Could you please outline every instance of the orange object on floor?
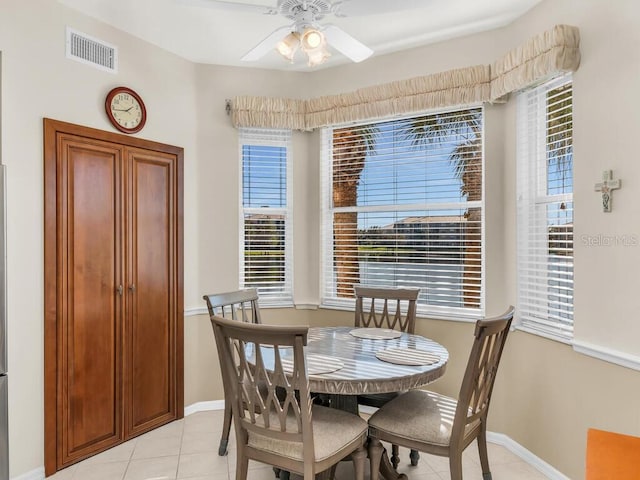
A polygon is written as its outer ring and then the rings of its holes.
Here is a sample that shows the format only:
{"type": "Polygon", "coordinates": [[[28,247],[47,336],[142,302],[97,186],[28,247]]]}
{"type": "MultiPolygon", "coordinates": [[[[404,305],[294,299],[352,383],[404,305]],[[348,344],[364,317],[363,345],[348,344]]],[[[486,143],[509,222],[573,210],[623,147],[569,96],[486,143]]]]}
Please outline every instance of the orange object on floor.
{"type": "Polygon", "coordinates": [[[586,470],[586,480],[640,480],[640,438],[638,437],[594,429],[589,429],[587,439],[586,470]]]}

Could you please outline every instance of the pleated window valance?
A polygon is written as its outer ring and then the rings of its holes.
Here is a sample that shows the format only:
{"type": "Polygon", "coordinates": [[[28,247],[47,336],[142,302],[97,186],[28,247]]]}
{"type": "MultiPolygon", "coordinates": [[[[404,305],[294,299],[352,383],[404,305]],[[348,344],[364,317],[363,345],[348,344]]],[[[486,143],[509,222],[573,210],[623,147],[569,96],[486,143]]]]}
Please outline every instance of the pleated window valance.
{"type": "Polygon", "coordinates": [[[510,51],[491,65],[482,65],[453,70],[364,88],[352,92],[303,100],[299,99],[246,96],[235,97],[231,103],[232,124],[236,127],[284,128],[298,130],[309,130],[324,126],[417,112],[437,108],[494,101],[503,101],[507,94],[559,74],[577,70],[580,61],[579,42],[579,31],[576,26],[558,25],[552,29],[531,39],[521,46],[510,51]]]}
{"type": "Polygon", "coordinates": [[[579,40],[580,41],[578,28],[565,25],[557,25],[552,29],[531,39],[521,46],[509,52],[493,63],[491,67],[491,94],[492,100],[496,100],[508,94],[562,73],[576,71],[580,62],[579,40]]]}

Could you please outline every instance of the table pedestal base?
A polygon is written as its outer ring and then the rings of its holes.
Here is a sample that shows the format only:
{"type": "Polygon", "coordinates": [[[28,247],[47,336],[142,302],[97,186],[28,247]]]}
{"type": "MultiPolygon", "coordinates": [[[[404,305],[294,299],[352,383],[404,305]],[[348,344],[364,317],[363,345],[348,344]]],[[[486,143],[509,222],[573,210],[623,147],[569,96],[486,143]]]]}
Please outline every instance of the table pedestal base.
{"type": "MultiPolygon", "coordinates": [[[[406,480],[409,478],[404,474],[398,473],[392,466],[386,453],[386,451],[383,455],[380,466],[380,477],[386,480],[406,480]]],[[[335,466],[314,476],[316,480],[333,480],[335,476],[335,466]]],[[[281,473],[280,480],[289,480],[288,472],[287,472],[287,477],[284,479],[281,473]]]]}
{"type": "Polygon", "coordinates": [[[407,480],[408,477],[402,473],[398,473],[391,463],[385,449],[383,453],[380,465],[380,476],[386,480],[407,480]]]}
{"type": "MultiPolygon", "coordinates": [[[[329,404],[331,407],[346,411],[358,415],[358,410],[357,395],[331,395],[328,395],[329,399],[329,404]]],[[[386,480],[406,480],[407,476],[404,474],[399,474],[392,464],[385,448],[383,452],[380,467],[380,475],[386,480]]],[[[328,477],[321,477],[322,480],[333,480],[333,475],[328,477]]],[[[326,472],[323,473],[318,475],[324,475],[326,472]]],[[[319,476],[315,478],[319,480],[319,476]]]]}
{"type": "MultiPolygon", "coordinates": [[[[358,415],[357,395],[344,395],[326,394],[321,396],[315,401],[320,404],[352,413],[358,415]]],[[[380,465],[380,476],[385,480],[407,480],[408,476],[398,473],[392,464],[386,450],[384,448],[380,465]]],[[[320,473],[315,476],[316,480],[332,480],[335,476],[335,466],[320,473]]],[[[281,471],[279,475],[280,480],[290,480],[290,476],[289,472],[281,471]]]]}

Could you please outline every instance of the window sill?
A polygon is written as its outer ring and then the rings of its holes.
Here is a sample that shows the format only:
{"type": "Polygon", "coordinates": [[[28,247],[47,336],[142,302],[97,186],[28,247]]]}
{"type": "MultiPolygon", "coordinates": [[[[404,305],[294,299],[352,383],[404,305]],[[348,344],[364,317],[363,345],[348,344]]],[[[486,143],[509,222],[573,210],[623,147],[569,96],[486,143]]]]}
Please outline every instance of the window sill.
{"type": "MultiPolygon", "coordinates": [[[[260,309],[264,309],[289,308],[293,308],[294,306],[293,302],[286,302],[281,303],[269,302],[264,302],[260,301],[259,306],[260,309]]],[[[195,307],[193,308],[189,308],[184,310],[184,317],[189,317],[201,315],[210,315],[206,307],[195,307]]]]}
{"type": "Polygon", "coordinates": [[[621,366],[627,368],[640,371],[640,356],[630,354],[598,345],[592,344],[574,339],[573,344],[573,348],[575,352],[594,358],[621,366]]]}
{"type": "Polygon", "coordinates": [[[572,345],[573,343],[571,338],[570,338],[542,330],[536,329],[524,325],[518,324],[520,325],[513,325],[511,330],[516,330],[524,332],[530,334],[538,336],[554,341],[568,345],[572,345]]]}
{"type": "MultiPolygon", "coordinates": [[[[449,313],[442,310],[435,311],[423,310],[418,309],[416,316],[416,318],[444,321],[451,321],[469,323],[474,323],[479,319],[485,318],[481,313],[455,312],[449,313]]],[[[331,310],[348,311],[353,312],[355,309],[355,301],[346,301],[344,302],[324,302],[319,305],[319,308],[331,310]]]]}
{"type": "Polygon", "coordinates": [[[520,325],[516,325],[513,329],[561,343],[571,347],[577,353],[593,358],[637,371],[640,371],[640,356],[631,354],[599,345],[574,339],[570,339],[524,326],[520,325]]]}
{"type": "Polygon", "coordinates": [[[434,320],[439,321],[447,321],[467,323],[474,323],[478,320],[485,318],[483,314],[463,313],[459,312],[449,313],[438,311],[439,312],[422,311],[418,310],[417,314],[417,318],[422,319],[434,320]]]}
{"type": "Polygon", "coordinates": [[[283,301],[271,301],[267,300],[259,299],[259,308],[262,309],[290,308],[294,308],[294,304],[292,300],[283,301]]]}

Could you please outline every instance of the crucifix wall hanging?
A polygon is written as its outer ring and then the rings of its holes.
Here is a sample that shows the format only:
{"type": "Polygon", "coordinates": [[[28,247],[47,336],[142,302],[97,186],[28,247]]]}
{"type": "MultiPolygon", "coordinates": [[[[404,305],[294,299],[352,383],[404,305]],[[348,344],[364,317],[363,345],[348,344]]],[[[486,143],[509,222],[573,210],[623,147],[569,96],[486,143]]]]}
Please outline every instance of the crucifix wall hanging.
{"type": "Polygon", "coordinates": [[[602,204],[603,212],[611,212],[612,202],[612,194],[613,190],[621,188],[621,181],[618,179],[614,180],[613,177],[612,170],[604,170],[602,176],[602,182],[595,184],[595,191],[600,192],[602,197],[602,204]]]}

